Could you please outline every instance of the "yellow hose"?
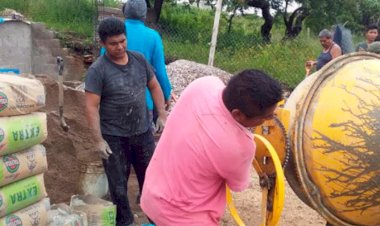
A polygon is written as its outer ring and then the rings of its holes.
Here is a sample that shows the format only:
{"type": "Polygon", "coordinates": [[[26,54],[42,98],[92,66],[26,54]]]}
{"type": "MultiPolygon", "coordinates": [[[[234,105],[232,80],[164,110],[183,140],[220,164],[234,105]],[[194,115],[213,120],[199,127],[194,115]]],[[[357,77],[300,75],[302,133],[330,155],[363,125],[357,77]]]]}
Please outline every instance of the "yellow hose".
{"type": "MultiPolygon", "coordinates": [[[[267,211],[262,211],[266,216],[266,220],[263,220],[262,226],[273,226],[277,225],[280,219],[282,210],[284,205],[285,187],[285,178],[284,173],[282,169],[281,163],[277,153],[269,141],[260,135],[255,134],[255,138],[259,139],[266,147],[273,161],[275,167],[276,173],[276,179],[274,187],[273,207],[273,211],[266,214],[267,211]]],[[[227,205],[228,205],[230,212],[236,223],[240,226],[245,226],[245,224],[240,217],[233,202],[231,193],[229,188],[227,186],[226,195],[227,205]]],[[[253,164],[257,172],[260,173],[263,172],[257,163],[256,158],[253,164]]],[[[262,198],[268,197],[266,193],[262,198]]],[[[263,203],[262,205],[266,205],[266,201],[265,203],[263,199],[263,203]]],[[[265,193],[265,190],[262,191],[265,193]]]]}

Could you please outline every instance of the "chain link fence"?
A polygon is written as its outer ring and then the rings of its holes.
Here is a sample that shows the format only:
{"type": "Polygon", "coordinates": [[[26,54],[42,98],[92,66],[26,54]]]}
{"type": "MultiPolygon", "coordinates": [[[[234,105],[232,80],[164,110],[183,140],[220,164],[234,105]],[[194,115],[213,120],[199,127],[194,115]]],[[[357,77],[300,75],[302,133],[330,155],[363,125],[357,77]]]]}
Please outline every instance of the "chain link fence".
{"type": "MultiPolygon", "coordinates": [[[[235,73],[244,69],[250,68],[254,68],[263,70],[280,80],[284,85],[293,88],[304,78],[305,74],[304,64],[307,60],[314,59],[318,55],[321,48],[317,38],[310,38],[305,32],[297,39],[290,41],[282,41],[284,30],[280,27],[274,26],[272,34],[272,43],[263,43],[260,33],[260,30],[263,20],[259,17],[255,15],[235,15],[234,17],[224,12],[221,17],[216,49],[214,62],[214,66],[231,73],[235,73]]],[[[159,22],[154,24],[148,24],[146,25],[159,32],[163,41],[165,53],[166,63],[172,62],[178,59],[184,59],[194,61],[200,63],[207,64],[208,62],[215,11],[202,9],[187,5],[164,3],[159,22]]],[[[110,16],[114,16],[123,19],[123,15],[120,9],[116,10],[100,6],[98,8],[99,15],[98,19],[100,20],[110,16]]]]}
{"type": "MultiPolygon", "coordinates": [[[[244,69],[250,68],[254,68],[263,70],[280,80],[282,83],[290,88],[294,88],[305,76],[305,71],[304,64],[307,60],[315,58],[320,50],[318,40],[304,37],[291,41],[282,41],[281,38],[274,38],[271,43],[264,43],[259,34],[251,32],[238,32],[228,31],[224,26],[220,26],[215,54],[214,66],[222,69],[231,73],[235,73],[244,69]]],[[[161,34],[164,45],[167,63],[179,59],[185,59],[205,64],[208,63],[212,30],[212,24],[209,25],[207,30],[202,31],[185,27],[179,29],[164,23],[160,23],[152,27],[161,34]]]]}
{"type": "MultiPolygon", "coordinates": [[[[272,30],[272,43],[263,43],[260,33],[260,28],[263,22],[261,18],[255,15],[237,15],[233,16],[223,11],[221,17],[214,62],[214,66],[231,73],[237,72],[249,68],[260,69],[272,75],[291,88],[296,86],[304,77],[305,73],[304,66],[305,61],[316,57],[321,49],[317,38],[309,38],[304,34],[292,41],[283,41],[284,28],[275,24],[272,30]]],[[[206,64],[208,60],[214,19],[214,10],[197,8],[189,5],[177,4],[165,1],[161,13],[159,23],[147,25],[160,32],[164,45],[167,64],[180,58],[206,64]]],[[[124,20],[120,5],[117,9],[108,9],[105,0],[56,0],[35,0],[0,0],[0,8],[11,7],[25,13],[26,17],[31,20],[45,23],[53,29],[63,33],[68,32],[84,38],[82,43],[98,43],[96,31],[99,20],[113,15],[124,20]]],[[[93,48],[93,54],[97,55],[99,48],[93,48]]]]}

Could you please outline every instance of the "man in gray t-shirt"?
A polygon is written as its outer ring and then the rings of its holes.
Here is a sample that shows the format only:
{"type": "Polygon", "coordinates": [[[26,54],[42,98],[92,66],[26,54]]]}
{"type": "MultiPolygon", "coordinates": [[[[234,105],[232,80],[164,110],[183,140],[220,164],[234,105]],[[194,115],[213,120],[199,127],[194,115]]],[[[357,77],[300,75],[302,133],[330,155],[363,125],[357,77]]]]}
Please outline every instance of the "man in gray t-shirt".
{"type": "Polygon", "coordinates": [[[140,53],[126,51],[126,40],[124,23],[116,18],[107,18],[100,23],[98,30],[102,45],[106,48],[107,54],[98,58],[88,70],[85,83],[86,99],[86,115],[96,143],[97,151],[103,159],[103,165],[107,174],[111,197],[113,202],[117,207],[116,226],[133,225],[133,215],[130,208],[127,195],[127,185],[130,172],[130,166],[133,165],[141,190],[145,177],[145,172],[154,150],[155,144],[152,132],[146,103],[145,88],[148,87],[153,97],[154,103],[159,113],[158,126],[162,129],[166,121],[166,113],[164,109],[164,96],[151,67],[140,53]]]}
{"type": "Polygon", "coordinates": [[[150,66],[145,60],[143,56],[136,52],[127,51],[128,60],[128,64],[124,65],[119,65],[112,62],[107,55],[102,56],[88,69],[85,87],[86,91],[96,94],[101,97],[99,110],[101,130],[102,134],[125,137],[143,133],[147,131],[150,126],[146,104],[144,89],[148,84],[154,75],[150,66]]]}

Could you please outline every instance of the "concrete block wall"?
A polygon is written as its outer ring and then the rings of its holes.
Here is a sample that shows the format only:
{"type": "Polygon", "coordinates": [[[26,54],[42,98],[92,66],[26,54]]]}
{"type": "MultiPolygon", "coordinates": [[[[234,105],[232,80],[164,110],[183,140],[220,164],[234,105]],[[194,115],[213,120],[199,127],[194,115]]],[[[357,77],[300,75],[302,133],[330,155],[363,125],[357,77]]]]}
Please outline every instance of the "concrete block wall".
{"type": "Polygon", "coordinates": [[[56,56],[62,56],[63,52],[61,50],[59,40],[54,38],[54,33],[48,30],[44,24],[40,23],[31,23],[32,41],[33,50],[32,63],[32,74],[45,74],[52,75],[54,78],[57,74],[56,56]]]}
{"type": "Polygon", "coordinates": [[[33,50],[32,47],[30,23],[26,22],[14,21],[7,21],[0,24],[0,68],[18,68],[22,72],[30,73],[32,70],[32,54],[33,50]]]}
{"type": "Polygon", "coordinates": [[[61,48],[59,40],[55,38],[55,35],[53,31],[47,29],[45,25],[41,23],[32,23],[25,21],[12,20],[7,19],[5,23],[0,24],[0,68],[16,68],[20,69],[21,73],[44,74],[50,75],[56,80],[58,74],[56,62],[56,56],[62,56],[65,62],[64,79],[67,80],[77,80],[83,77],[86,71],[81,59],[70,56],[67,51],[61,48]]]}

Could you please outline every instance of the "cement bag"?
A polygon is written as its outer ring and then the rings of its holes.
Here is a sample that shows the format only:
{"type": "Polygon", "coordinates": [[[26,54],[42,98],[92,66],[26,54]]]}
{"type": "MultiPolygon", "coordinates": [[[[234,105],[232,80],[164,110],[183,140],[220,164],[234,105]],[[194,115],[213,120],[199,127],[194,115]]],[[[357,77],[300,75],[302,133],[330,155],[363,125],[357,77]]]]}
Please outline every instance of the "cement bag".
{"type": "Polygon", "coordinates": [[[72,210],[83,212],[87,214],[88,225],[95,226],[116,226],[116,207],[113,203],[100,199],[95,196],[91,195],[75,195],[72,196],[70,206],[72,210]]]}
{"type": "Polygon", "coordinates": [[[0,118],[0,156],[12,153],[23,150],[32,146],[43,142],[47,137],[47,122],[45,113],[36,112],[31,114],[20,116],[4,117],[0,118]]]}
{"type": "Polygon", "coordinates": [[[0,187],[22,179],[28,177],[47,171],[47,164],[46,151],[43,145],[36,145],[19,153],[6,155],[0,157],[0,187]]]}
{"type": "Polygon", "coordinates": [[[48,212],[48,226],[88,226],[87,220],[87,216],[85,213],[71,210],[69,206],[63,203],[60,204],[52,205],[50,210],[48,212]]]}
{"type": "Polygon", "coordinates": [[[39,80],[12,75],[4,74],[0,74],[0,116],[10,116],[27,114],[35,111],[45,106],[45,90],[43,84],[39,80]]]}
{"type": "Polygon", "coordinates": [[[0,219],[0,226],[36,226],[40,225],[42,226],[47,225],[47,212],[50,207],[50,202],[48,198],[45,198],[39,202],[29,206],[25,208],[6,216],[0,219]]]}
{"type": "Polygon", "coordinates": [[[37,202],[46,197],[46,190],[45,190],[43,174],[38,174],[40,175],[30,177],[16,182],[8,185],[4,187],[0,188],[0,217],[7,215],[30,205],[37,202]]]}

